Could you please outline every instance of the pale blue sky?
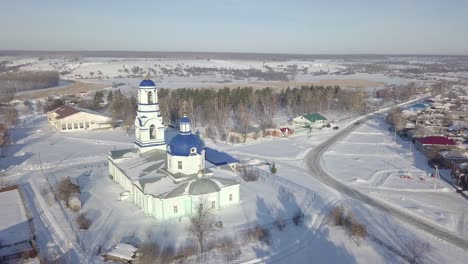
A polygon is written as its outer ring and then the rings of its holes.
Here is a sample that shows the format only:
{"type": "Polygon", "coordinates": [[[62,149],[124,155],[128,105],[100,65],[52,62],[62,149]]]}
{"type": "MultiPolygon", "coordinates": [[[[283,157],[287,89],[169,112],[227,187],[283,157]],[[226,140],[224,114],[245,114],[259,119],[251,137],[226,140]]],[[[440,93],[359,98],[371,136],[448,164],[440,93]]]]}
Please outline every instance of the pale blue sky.
{"type": "Polygon", "coordinates": [[[314,0],[220,0],[170,1],[66,0],[0,0],[0,49],[51,50],[104,50],[253,52],[328,54],[337,53],[369,53],[468,54],[468,0],[314,0]]]}

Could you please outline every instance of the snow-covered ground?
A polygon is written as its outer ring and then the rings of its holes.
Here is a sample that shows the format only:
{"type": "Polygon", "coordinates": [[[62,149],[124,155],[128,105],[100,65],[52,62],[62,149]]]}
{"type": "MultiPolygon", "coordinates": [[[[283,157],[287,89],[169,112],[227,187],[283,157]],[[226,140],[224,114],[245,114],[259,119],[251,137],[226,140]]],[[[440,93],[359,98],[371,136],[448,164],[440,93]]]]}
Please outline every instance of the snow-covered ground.
{"type": "Polygon", "coordinates": [[[4,57],[0,59],[10,61],[11,65],[23,65],[20,70],[55,70],[61,73],[61,78],[73,80],[77,74],[83,78],[79,81],[108,84],[115,83],[123,84],[120,89],[131,89],[137,86],[147,69],[151,69],[152,78],[156,80],[159,87],[168,88],[197,87],[214,87],[247,85],[255,87],[285,87],[310,83],[321,83],[325,85],[331,85],[330,81],[336,80],[340,86],[377,88],[385,84],[404,84],[414,80],[398,77],[392,77],[381,74],[358,73],[342,75],[340,72],[347,69],[349,64],[333,60],[315,60],[307,61],[298,60],[276,61],[246,60],[226,60],[151,58],[105,58],[93,57],[73,58],[63,57],[59,58],[17,57],[4,57]],[[252,71],[286,73],[288,77],[288,82],[283,78],[278,81],[265,80],[260,77],[250,77],[244,74],[239,74],[239,71],[252,71]]]}
{"type": "MultiPolygon", "coordinates": [[[[162,245],[172,245],[176,250],[189,242],[186,229],[188,219],[159,222],[147,216],[129,201],[118,201],[122,189],[109,178],[106,159],[109,150],[132,147],[133,136],[127,136],[123,130],[90,131],[62,134],[50,129],[44,117],[28,116],[14,132],[14,144],[9,148],[7,157],[0,159],[0,166],[3,171],[1,178],[11,182],[23,183],[27,201],[35,208],[34,215],[39,232],[37,239],[40,252],[52,252],[75,261],[86,261],[94,259],[99,248],[106,250],[120,242],[138,243],[149,239],[158,241],[162,245]],[[54,187],[57,181],[66,177],[77,178],[82,187],[80,198],[83,204],[82,212],[86,212],[93,222],[88,231],[79,231],[75,219],[78,214],[65,208],[44,191],[49,181],[54,187]]],[[[275,162],[278,171],[275,176],[268,175],[268,166],[258,164],[257,169],[264,171],[258,182],[242,183],[240,206],[216,212],[216,218],[223,222],[223,228],[219,229],[213,238],[234,237],[241,231],[258,224],[269,225],[279,217],[289,219],[300,208],[305,214],[304,224],[298,227],[291,223],[282,231],[272,228],[270,245],[254,242],[241,245],[241,253],[236,262],[254,263],[263,261],[281,263],[304,263],[314,259],[335,263],[405,263],[402,259],[371,239],[360,246],[356,245],[342,229],[330,225],[326,217],[328,210],[336,204],[346,205],[365,223],[372,235],[377,236],[387,244],[404,251],[401,235],[423,241],[429,241],[434,250],[429,254],[433,262],[463,263],[467,253],[401,223],[379,211],[351,200],[322,184],[310,175],[303,158],[309,150],[334,134],[337,130],[325,129],[311,134],[247,144],[235,145],[207,142],[209,146],[226,151],[241,159],[253,163],[275,162]]],[[[397,144],[393,143],[392,134],[382,127],[382,120],[376,120],[364,125],[335,147],[325,158],[327,169],[342,180],[367,191],[373,196],[386,202],[402,207],[453,231],[466,232],[464,221],[464,202],[447,190],[444,182],[439,182],[434,191],[423,159],[416,150],[409,156],[408,142],[398,140],[397,144]],[[399,178],[399,172],[414,175],[412,180],[399,178]],[[425,175],[427,179],[423,182],[417,177],[425,175]],[[363,158],[369,158],[369,162],[363,162],[363,158]]],[[[336,123],[341,127],[351,120],[345,119],[336,123]]],[[[213,256],[212,263],[219,263],[220,259],[213,256]]]]}
{"type": "Polygon", "coordinates": [[[407,141],[395,136],[394,132],[390,132],[384,120],[384,115],[368,122],[360,127],[334,146],[325,156],[324,161],[326,169],[330,174],[354,187],[366,192],[375,198],[401,208],[418,216],[431,221],[447,229],[461,234],[468,235],[465,220],[466,210],[459,210],[466,206],[466,201],[452,190],[450,185],[443,180],[431,177],[435,170],[429,167],[426,159],[423,154],[407,141]]]}

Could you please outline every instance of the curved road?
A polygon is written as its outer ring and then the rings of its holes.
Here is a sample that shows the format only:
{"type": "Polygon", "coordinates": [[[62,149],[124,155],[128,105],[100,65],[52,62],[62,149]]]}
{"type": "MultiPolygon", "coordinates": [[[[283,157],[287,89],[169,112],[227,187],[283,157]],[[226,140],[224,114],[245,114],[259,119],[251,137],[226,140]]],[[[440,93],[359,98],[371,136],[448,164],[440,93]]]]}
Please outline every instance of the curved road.
{"type": "MultiPolygon", "coordinates": [[[[370,197],[357,190],[350,187],[332,177],[323,167],[323,161],[322,159],[324,155],[330,147],[351,133],[351,132],[360,125],[349,125],[326,141],[320,144],[306,155],[305,160],[306,164],[312,175],[325,184],[340,192],[380,210],[405,222],[411,225],[468,251],[468,241],[447,230],[413,215],[389,205],[381,202],[370,197]]],[[[359,122],[363,123],[373,117],[375,115],[371,115],[360,120],[359,122]]]]}

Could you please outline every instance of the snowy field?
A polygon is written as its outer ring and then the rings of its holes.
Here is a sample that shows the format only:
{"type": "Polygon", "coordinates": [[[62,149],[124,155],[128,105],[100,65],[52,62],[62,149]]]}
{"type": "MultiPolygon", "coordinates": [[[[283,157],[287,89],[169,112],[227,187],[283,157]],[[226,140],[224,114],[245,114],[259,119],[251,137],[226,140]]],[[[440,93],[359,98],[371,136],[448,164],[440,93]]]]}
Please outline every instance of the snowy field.
{"type": "Polygon", "coordinates": [[[329,172],[340,180],[357,185],[399,190],[404,189],[413,189],[420,190],[434,189],[434,184],[437,191],[447,191],[446,187],[449,187],[444,182],[430,177],[434,171],[430,169],[424,156],[412,145],[410,150],[410,142],[397,137],[395,143],[395,133],[388,131],[388,126],[381,115],[378,119],[372,120],[364,124],[344,139],[333,146],[331,150],[327,152],[324,162],[326,167],[329,172]]]}
{"type": "Polygon", "coordinates": [[[320,60],[306,61],[298,60],[276,61],[246,60],[225,60],[138,58],[101,58],[97,57],[67,58],[4,57],[0,59],[11,61],[10,66],[17,65],[23,65],[20,70],[55,70],[61,72],[61,78],[70,80],[74,80],[76,75],[83,77],[78,81],[106,84],[118,83],[123,84],[119,89],[130,91],[136,87],[147,70],[151,67],[152,77],[157,83],[159,87],[170,88],[220,87],[227,86],[235,87],[245,85],[256,87],[279,87],[298,86],[313,83],[325,85],[333,85],[333,81],[343,87],[361,87],[374,88],[381,87],[386,84],[405,84],[414,80],[398,77],[392,77],[381,74],[358,73],[343,75],[339,73],[348,68],[347,64],[332,60],[320,60]],[[266,80],[259,77],[246,77],[242,75],[235,75],[235,72],[253,70],[264,72],[274,71],[280,73],[286,73],[288,80],[266,80]],[[136,66],[139,70],[134,71],[136,66]]]}
{"type": "Polygon", "coordinates": [[[390,131],[382,116],[370,121],[361,126],[333,147],[324,157],[324,164],[329,173],[338,179],[347,183],[352,186],[368,193],[374,198],[398,207],[441,226],[449,230],[468,235],[465,220],[466,208],[466,201],[454,192],[450,185],[443,180],[430,177],[436,171],[428,166],[427,160],[422,153],[412,145],[410,150],[410,142],[397,137],[390,131]]]}
{"type": "MultiPolygon", "coordinates": [[[[7,157],[0,159],[3,180],[23,183],[29,205],[34,205],[34,217],[38,230],[37,242],[40,251],[72,259],[72,263],[80,263],[84,260],[100,261],[95,257],[99,248],[105,250],[120,242],[140,243],[149,240],[158,241],[163,246],[171,246],[176,250],[191,242],[185,230],[189,219],[159,222],[147,216],[131,202],[118,200],[123,189],[108,177],[107,154],[109,150],[133,147],[133,135],[128,136],[121,129],[62,134],[50,129],[43,115],[23,117],[23,126],[15,129],[14,134],[15,143],[8,150],[7,157]],[[88,231],[79,231],[75,219],[78,213],[73,212],[54,200],[52,195],[44,192],[49,182],[56,187],[57,181],[67,177],[76,178],[82,187],[80,196],[83,206],[82,211],[92,218],[92,225],[88,231]]],[[[337,132],[330,128],[308,134],[250,144],[235,145],[207,142],[208,146],[225,151],[244,161],[260,164],[275,162],[278,171],[275,176],[268,176],[268,166],[258,165],[263,175],[258,182],[243,182],[241,189],[241,204],[237,207],[229,208],[216,212],[216,220],[223,221],[223,228],[217,229],[214,240],[226,237],[237,237],[245,230],[259,224],[272,227],[270,245],[257,242],[242,244],[241,251],[235,262],[255,263],[261,261],[280,263],[303,263],[311,259],[326,259],[334,263],[404,263],[406,262],[371,239],[359,246],[341,229],[330,225],[326,215],[332,206],[342,204],[348,206],[368,227],[372,235],[377,236],[388,244],[403,250],[401,234],[424,241],[429,241],[433,248],[429,258],[435,263],[462,263],[468,253],[407,226],[381,212],[348,199],[342,194],[327,187],[310,175],[303,158],[309,150],[337,132]],[[299,208],[305,213],[304,224],[297,227],[290,222],[282,232],[270,225],[278,218],[290,219],[299,208]]],[[[429,178],[424,182],[415,178],[426,175],[424,159],[415,151],[409,156],[406,141],[393,143],[392,134],[383,127],[380,119],[364,125],[329,152],[324,161],[328,170],[345,181],[368,192],[373,197],[401,207],[454,231],[466,232],[464,204],[445,190],[443,181],[434,191],[429,178]],[[404,181],[398,177],[399,173],[397,167],[406,174],[412,174],[414,179],[404,181]],[[383,166],[389,158],[393,167],[388,168],[383,166]],[[329,159],[338,160],[337,164],[330,166],[329,159]],[[366,164],[361,173],[349,173],[360,169],[366,164]],[[355,162],[365,157],[369,162],[355,162]]],[[[221,263],[219,256],[212,256],[211,263],[221,263]]],[[[342,127],[351,120],[344,119],[336,123],[342,127]]]]}

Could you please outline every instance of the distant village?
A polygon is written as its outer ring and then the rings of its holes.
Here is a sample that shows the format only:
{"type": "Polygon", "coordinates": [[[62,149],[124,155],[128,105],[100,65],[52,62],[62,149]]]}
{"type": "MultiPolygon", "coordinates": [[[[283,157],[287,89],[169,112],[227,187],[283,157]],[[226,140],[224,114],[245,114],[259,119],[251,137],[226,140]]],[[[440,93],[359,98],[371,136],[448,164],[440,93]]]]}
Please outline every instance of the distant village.
{"type": "Polygon", "coordinates": [[[428,165],[434,168],[441,169],[450,169],[450,174],[452,178],[452,182],[461,190],[468,190],[468,96],[464,93],[457,93],[466,87],[454,86],[453,91],[447,96],[438,95],[413,104],[404,108],[394,108],[387,116],[387,121],[392,124],[392,130],[403,139],[410,141],[418,149],[423,152],[428,159],[428,165]]]}

